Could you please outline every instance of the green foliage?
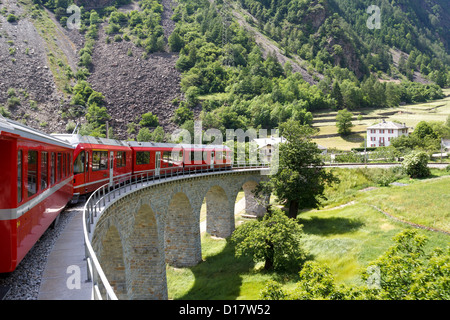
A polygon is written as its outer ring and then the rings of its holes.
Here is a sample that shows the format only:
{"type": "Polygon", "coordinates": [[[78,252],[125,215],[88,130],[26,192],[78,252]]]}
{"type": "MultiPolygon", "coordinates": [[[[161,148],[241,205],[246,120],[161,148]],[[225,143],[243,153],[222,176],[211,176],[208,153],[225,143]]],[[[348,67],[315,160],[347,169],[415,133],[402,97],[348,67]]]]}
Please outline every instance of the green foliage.
{"type": "Polygon", "coordinates": [[[337,115],[336,118],[336,125],[338,129],[338,133],[342,135],[349,135],[351,132],[351,128],[353,127],[352,120],[353,114],[346,109],[342,110],[339,110],[337,115]]]}
{"type": "Polygon", "coordinates": [[[306,256],[301,240],[302,232],[302,226],[297,223],[297,221],[288,218],[281,210],[275,209],[264,216],[261,220],[249,222],[237,228],[233,233],[231,240],[236,246],[235,253],[237,257],[244,256],[251,256],[255,262],[264,262],[266,270],[276,269],[277,270],[294,269],[299,268],[304,261],[306,256]]]}
{"type": "Polygon", "coordinates": [[[13,22],[15,22],[20,19],[15,15],[13,14],[8,14],[7,18],[7,22],[11,23],[13,22]]]}
{"type": "Polygon", "coordinates": [[[184,42],[176,30],[169,36],[168,41],[171,52],[179,52],[184,46],[184,42]]]}
{"type": "Polygon", "coordinates": [[[422,178],[430,176],[430,170],[428,167],[428,163],[429,157],[425,152],[421,151],[412,151],[409,155],[405,156],[402,166],[407,174],[412,178],[422,178]]]}
{"type": "Polygon", "coordinates": [[[177,109],[175,110],[174,117],[174,121],[177,125],[181,125],[187,121],[188,120],[193,120],[193,113],[187,106],[183,105],[177,109]]]}
{"type": "Polygon", "coordinates": [[[136,138],[137,141],[142,142],[148,142],[152,140],[152,135],[149,128],[145,127],[140,129],[136,138]]]}
{"type": "Polygon", "coordinates": [[[140,126],[145,127],[154,127],[158,126],[159,122],[158,117],[151,112],[149,112],[142,115],[142,119],[139,124],[140,126]]]}
{"type": "Polygon", "coordinates": [[[258,193],[274,194],[281,201],[289,205],[289,217],[296,218],[299,209],[312,208],[317,208],[324,196],[324,189],[326,184],[336,181],[331,173],[324,170],[322,161],[320,155],[322,151],[318,147],[311,139],[312,129],[306,126],[301,126],[292,119],[280,126],[280,135],[287,139],[287,142],[279,145],[279,158],[272,161],[278,161],[277,171],[272,174],[268,182],[262,182],[257,189],[258,193]]]}
{"type": "Polygon", "coordinates": [[[166,140],[165,133],[164,129],[160,126],[158,126],[151,132],[149,128],[145,127],[140,129],[136,138],[137,141],[144,142],[150,142],[148,141],[157,142],[165,142],[166,140]]]}
{"type": "Polygon", "coordinates": [[[425,236],[419,235],[415,230],[408,230],[396,235],[393,239],[396,244],[390,248],[387,252],[371,263],[366,271],[362,274],[363,280],[366,280],[372,275],[367,271],[375,267],[380,277],[379,282],[380,287],[378,296],[380,299],[399,300],[448,300],[450,297],[450,284],[449,280],[450,272],[450,248],[443,250],[436,248],[429,254],[425,253],[424,248],[428,240],[425,236]]]}
{"type": "Polygon", "coordinates": [[[450,246],[445,250],[436,248],[427,254],[424,249],[428,239],[414,230],[407,230],[393,237],[395,244],[377,259],[368,265],[368,267],[360,274],[365,285],[350,287],[343,285],[337,286],[329,268],[314,261],[306,262],[299,274],[300,278],[295,289],[289,291],[282,288],[280,284],[273,281],[269,282],[261,292],[262,299],[337,300],[448,300],[450,296],[450,246]]]}

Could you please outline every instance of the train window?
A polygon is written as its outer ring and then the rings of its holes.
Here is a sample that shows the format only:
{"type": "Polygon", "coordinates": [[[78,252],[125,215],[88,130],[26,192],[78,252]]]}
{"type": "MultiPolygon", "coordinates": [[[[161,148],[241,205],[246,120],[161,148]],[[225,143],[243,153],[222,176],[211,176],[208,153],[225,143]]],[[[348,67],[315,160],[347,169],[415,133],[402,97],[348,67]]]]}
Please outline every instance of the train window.
{"type": "Polygon", "coordinates": [[[78,155],[75,160],[74,167],[74,174],[77,174],[84,173],[85,163],[85,151],[81,151],[78,155]]]}
{"type": "Polygon", "coordinates": [[[58,153],[57,156],[57,174],[56,178],[58,182],[61,178],[61,165],[62,157],[61,153],[58,153]]]}
{"type": "Polygon", "coordinates": [[[146,151],[140,151],[136,152],[136,165],[150,164],[150,152],[146,151]]]}
{"type": "Polygon", "coordinates": [[[203,153],[200,151],[192,151],[190,152],[191,158],[191,164],[193,163],[197,164],[201,164],[202,162],[203,157],[203,153]]]}
{"type": "Polygon", "coordinates": [[[116,163],[118,168],[127,166],[126,165],[126,152],[120,151],[119,150],[116,154],[116,163]]]}
{"type": "Polygon", "coordinates": [[[29,150],[28,153],[28,167],[27,180],[28,184],[27,188],[28,192],[28,197],[30,197],[37,193],[37,168],[38,152],[33,150],[29,150]]]}
{"type": "Polygon", "coordinates": [[[23,164],[22,157],[22,150],[19,150],[18,153],[17,158],[18,156],[17,163],[17,200],[19,204],[22,200],[22,162],[23,164]]]}
{"type": "Polygon", "coordinates": [[[48,186],[48,152],[41,152],[41,190],[43,190],[47,188],[48,186]]]}
{"type": "Polygon", "coordinates": [[[109,169],[108,168],[108,152],[106,151],[93,151],[92,158],[92,171],[96,171],[109,169]]]}
{"type": "Polygon", "coordinates": [[[176,151],[177,150],[173,150],[171,153],[171,159],[174,161],[183,161],[183,154],[182,150],[176,151]]]}
{"type": "Polygon", "coordinates": [[[169,166],[173,166],[173,159],[171,158],[172,152],[168,151],[164,151],[163,154],[163,160],[168,163],[169,166]]]}
{"type": "Polygon", "coordinates": [[[52,152],[51,157],[51,166],[50,170],[51,168],[50,174],[51,184],[53,185],[55,182],[55,154],[56,153],[52,152]]]}
{"type": "Polygon", "coordinates": [[[62,178],[66,177],[66,153],[63,153],[62,156],[62,178]]]}

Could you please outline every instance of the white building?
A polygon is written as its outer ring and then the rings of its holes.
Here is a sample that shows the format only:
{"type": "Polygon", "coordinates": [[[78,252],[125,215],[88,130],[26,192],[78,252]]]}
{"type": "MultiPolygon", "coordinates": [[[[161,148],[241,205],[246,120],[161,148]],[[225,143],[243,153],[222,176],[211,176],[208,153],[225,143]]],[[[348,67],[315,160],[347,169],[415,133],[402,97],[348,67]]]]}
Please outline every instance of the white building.
{"type": "Polygon", "coordinates": [[[401,136],[409,134],[408,127],[404,124],[393,122],[386,122],[384,119],[382,122],[367,128],[367,147],[374,147],[389,146],[392,139],[401,136]]]}

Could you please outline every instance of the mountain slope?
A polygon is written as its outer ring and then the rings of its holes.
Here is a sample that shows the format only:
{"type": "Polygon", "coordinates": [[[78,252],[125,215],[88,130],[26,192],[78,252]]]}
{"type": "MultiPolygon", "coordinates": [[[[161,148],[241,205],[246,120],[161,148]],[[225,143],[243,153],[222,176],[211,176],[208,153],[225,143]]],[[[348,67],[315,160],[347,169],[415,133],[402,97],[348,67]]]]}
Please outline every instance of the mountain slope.
{"type": "Polygon", "coordinates": [[[381,11],[381,29],[371,29],[366,26],[372,14],[366,11],[373,1],[315,0],[120,0],[74,1],[82,5],[81,30],[68,30],[65,25],[70,15],[64,10],[74,0],[0,0],[0,73],[0,113],[49,132],[73,130],[75,123],[80,123],[83,134],[106,135],[105,124],[107,119],[114,136],[123,139],[134,139],[141,128],[139,124],[142,114],[151,112],[158,117],[160,126],[169,134],[177,126],[192,130],[194,118],[202,120],[204,129],[273,128],[290,117],[306,124],[311,123],[311,111],[348,108],[397,106],[402,102],[417,102],[442,97],[442,91],[433,82],[442,87],[450,85],[449,30],[449,2],[444,0],[408,1],[375,0],[381,11]],[[13,13],[17,16],[15,20],[9,18],[13,13]]]}

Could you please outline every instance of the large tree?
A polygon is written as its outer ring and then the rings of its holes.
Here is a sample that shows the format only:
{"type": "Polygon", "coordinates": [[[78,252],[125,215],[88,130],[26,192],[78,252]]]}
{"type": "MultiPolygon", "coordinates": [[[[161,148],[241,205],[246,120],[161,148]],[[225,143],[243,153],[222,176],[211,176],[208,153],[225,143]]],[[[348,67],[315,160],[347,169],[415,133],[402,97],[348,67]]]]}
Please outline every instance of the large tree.
{"type": "Polygon", "coordinates": [[[280,125],[280,134],[288,141],[279,145],[279,150],[278,169],[276,173],[272,174],[270,180],[265,183],[261,183],[256,193],[266,193],[273,192],[277,197],[289,207],[289,218],[296,218],[299,209],[312,208],[317,208],[320,204],[320,199],[324,197],[324,192],[325,184],[330,183],[337,180],[332,174],[326,171],[323,167],[323,162],[320,156],[321,152],[317,144],[312,141],[311,137],[314,132],[309,126],[302,126],[293,120],[290,120],[280,125]]]}
{"type": "Polygon", "coordinates": [[[336,118],[336,125],[338,129],[338,133],[342,135],[347,135],[351,133],[351,128],[353,127],[352,120],[353,114],[346,109],[338,111],[336,118]]]}

